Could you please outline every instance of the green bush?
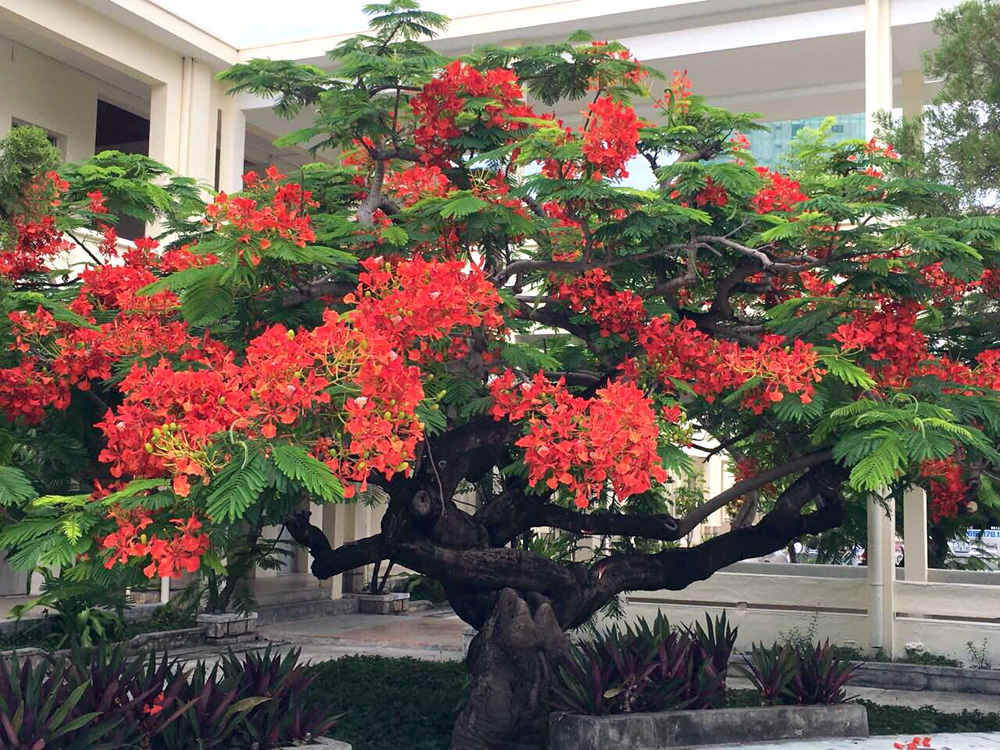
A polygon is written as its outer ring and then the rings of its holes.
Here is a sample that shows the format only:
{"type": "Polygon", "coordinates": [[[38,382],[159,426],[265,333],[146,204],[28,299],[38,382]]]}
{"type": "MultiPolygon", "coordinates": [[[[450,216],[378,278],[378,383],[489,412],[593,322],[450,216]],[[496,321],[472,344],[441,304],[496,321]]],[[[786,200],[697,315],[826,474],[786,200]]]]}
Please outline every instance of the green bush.
{"type": "Polygon", "coordinates": [[[929,706],[918,708],[876,704],[869,701],[861,700],[857,702],[867,709],[870,734],[874,736],[879,735],[919,734],[930,735],[942,733],[987,732],[1000,732],[1000,713],[985,713],[978,711],[963,711],[959,713],[946,713],[929,706]]]}
{"type": "Polygon", "coordinates": [[[447,750],[453,725],[467,692],[466,667],[462,662],[426,662],[408,658],[400,659],[370,656],[347,656],[337,660],[314,665],[311,669],[314,680],[305,693],[306,698],[331,706],[340,716],[331,736],[351,743],[355,750],[447,750]]]}

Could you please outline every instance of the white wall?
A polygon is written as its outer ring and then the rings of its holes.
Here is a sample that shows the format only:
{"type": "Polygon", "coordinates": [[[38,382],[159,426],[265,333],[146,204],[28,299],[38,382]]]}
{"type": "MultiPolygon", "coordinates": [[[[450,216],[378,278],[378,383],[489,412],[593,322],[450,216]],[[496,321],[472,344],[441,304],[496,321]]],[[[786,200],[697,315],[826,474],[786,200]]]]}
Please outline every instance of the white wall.
{"type": "Polygon", "coordinates": [[[67,159],[74,161],[94,154],[98,90],[97,81],[89,76],[9,40],[0,38],[0,133],[7,133],[13,120],[23,121],[43,128],[59,136],[59,145],[67,159]]]}

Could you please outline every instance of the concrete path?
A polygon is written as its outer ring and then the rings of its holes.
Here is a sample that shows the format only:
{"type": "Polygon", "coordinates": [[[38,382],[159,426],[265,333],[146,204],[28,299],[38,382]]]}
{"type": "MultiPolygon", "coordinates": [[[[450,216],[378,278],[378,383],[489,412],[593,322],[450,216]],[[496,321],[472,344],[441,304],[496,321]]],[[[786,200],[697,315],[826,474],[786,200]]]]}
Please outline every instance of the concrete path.
{"type": "Polygon", "coordinates": [[[438,609],[403,615],[374,615],[352,614],[276,623],[258,628],[262,637],[302,649],[302,658],[314,661],[328,660],[348,654],[364,654],[397,657],[406,656],[429,661],[457,661],[463,659],[462,644],[463,622],[449,609],[438,609]]]}
{"type": "MultiPolygon", "coordinates": [[[[731,750],[736,747],[759,750],[894,750],[895,743],[901,743],[906,748],[914,735],[895,737],[875,737],[866,739],[846,740],[828,740],[788,741],[776,743],[745,743],[707,746],[700,746],[697,750],[731,750]]],[[[969,733],[967,734],[940,734],[931,737],[930,750],[1000,750],[1000,733],[991,733],[981,734],[969,733]]]]}

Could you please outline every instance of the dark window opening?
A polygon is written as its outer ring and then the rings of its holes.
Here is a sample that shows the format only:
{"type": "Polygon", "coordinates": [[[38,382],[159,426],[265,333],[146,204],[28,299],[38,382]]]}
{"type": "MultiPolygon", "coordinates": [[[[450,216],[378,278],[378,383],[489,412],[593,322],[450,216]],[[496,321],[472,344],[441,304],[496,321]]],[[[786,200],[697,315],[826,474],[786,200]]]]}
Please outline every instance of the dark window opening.
{"type": "MultiPolygon", "coordinates": [[[[149,120],[126,110],[98,99],[95,147],[95,153],[111,150],[119,151],[123,153],[149,155],[149,120]]],[[[142,220],[127,216],[120,216],[116,229],[119,237],[132,240],[145,236],[145,225],[142,220]]]]}

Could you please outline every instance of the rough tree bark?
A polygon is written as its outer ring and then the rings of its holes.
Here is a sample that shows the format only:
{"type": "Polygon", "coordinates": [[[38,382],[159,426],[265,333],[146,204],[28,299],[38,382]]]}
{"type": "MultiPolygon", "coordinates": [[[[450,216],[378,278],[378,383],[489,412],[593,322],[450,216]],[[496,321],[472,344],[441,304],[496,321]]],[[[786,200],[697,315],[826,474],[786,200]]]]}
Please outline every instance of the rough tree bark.
{"type": "Polygon", "coordinates": [[[639,516],[601,511],[586,513],[555,505],[548,496],[532,494],[517,480],[472,516],[452,500],[461,479],[477,480],[498,464],[512,428],[490,421],[469,424],[436,438],[410,479],[398,477],[383,487],[391,499],[379,534],[332,549],[322,530],[310,524],[307,512],[286,519],[290,534],[313,553],[313,574],[322,579],[385,559],[441,580],[451,604],[461,619],[479,630],[467,659],[473,682],[468,700],[455,726],[452,745],[455,750],[519,750],[537,745],[546,719],[546,694],[567,645],[565,630],[581,625],[619,593],[639,590],[682,589],[732,563],[781,549],[796,537],[840,525],[841,515],[839,488],[847,475],[826,450],[797,456],[721,493],[681,520],[665,514],[639,516]],[[765,516],[692,548],[671,548],[655,554],[613,554],[591,565],[558,561],[510,545],[528,530],[542,526],[585,534],[639,537],[668,541],[680,539],[711,511],[783,477],[796,477],[765,516]],[[811,503],[816,510],[802,512],[811,503]]]}
{"type": "Polygon", "coordinates": [[[535,598],[534,608],[512,588],[505,588],[498,593],[495,606],[471,644],[467,661],[472,681],[469,698],[455,725],[451,746],[455,750],[516,750],[539,747],[547,727],[546,697],[555,671],[565,655],[568,641],[549,602],[535,598]]]}

